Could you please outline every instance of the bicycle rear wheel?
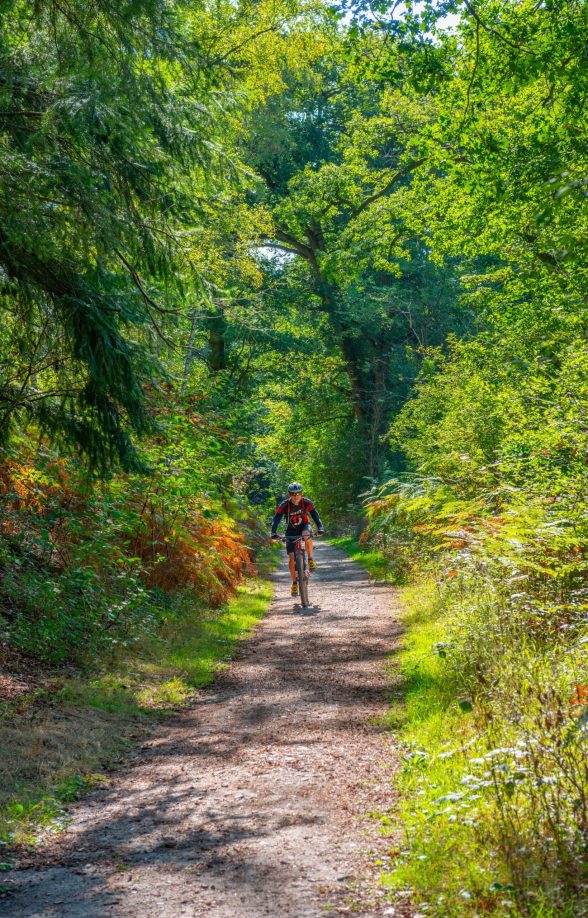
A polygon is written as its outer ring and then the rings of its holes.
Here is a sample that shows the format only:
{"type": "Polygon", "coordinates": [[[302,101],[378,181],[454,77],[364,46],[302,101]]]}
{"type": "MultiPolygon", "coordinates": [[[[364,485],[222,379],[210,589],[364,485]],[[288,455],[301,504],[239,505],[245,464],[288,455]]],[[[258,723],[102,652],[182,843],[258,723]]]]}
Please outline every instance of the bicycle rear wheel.
{"type": "Polygon", "coordinates": [[[302,607],[306,609],[309,605],[308,586],[308,581],[305,575],[305,571],[304,560],[302,554],[297,554],[296,559],[296,568],[302,607]]]}

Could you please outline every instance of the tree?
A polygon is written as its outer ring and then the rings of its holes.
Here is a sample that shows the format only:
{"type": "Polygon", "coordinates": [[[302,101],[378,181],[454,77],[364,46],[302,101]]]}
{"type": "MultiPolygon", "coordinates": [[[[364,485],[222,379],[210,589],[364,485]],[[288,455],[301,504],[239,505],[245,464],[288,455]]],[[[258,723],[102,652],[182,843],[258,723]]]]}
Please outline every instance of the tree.
{"type": "Polygon", "coordinates": [[[282,55],[288,38],[286,25],[303,14],[305,4],[279,3],[202,5],[146,0],[125,4],[104,0],[89,4],[73,0],[3,4],[0,41],[0,301],[5,318],[1,332],[0,403],[0,439],[6,445],[11,431],[31,421],[63,445],[72,444],[103,472],[116,461],[128,466],[137,460],[131,435],[144,433],[151,425],[145,394],[167,369],[175,374],[177,359],[166,354],[168,346],[181,349],[188,343],[178,340],[196,303],[207,303],[212,277],[197,246],[216,201],[226,193],[242,170],[234,155],[234,136],[238,129],[236,90],[241,111],[275,83],[274,57],[282,55]]]}
{"type": "MultiPolygon", "coordinates": [[[[393,413],[405,400],[418,364],[417,354],[424,345],[441,343],[449,330],[462,329],[466,318],[457,307],[457,286],[450,272],[440,272],[428,256],[426,247],[407,222],[403,204],[413,174],[422,164],[422,157],[414,152],[413,138],[429,120],[429,113],[386,91],[372,81],[359,86],[349,66],[321,61],[301,74],[286,74],[286,91],[253,114],[249,150],[245,155],[264,180],[263,206],[271,208],[273,223],[265,241],[273,250],[305,263],[302,271],[286,259],[283,270],[295,272],[307,291],[306,308],[323,314],[341,353],[349,385],[349,396],[364,475],[378,475],[387,452],[381,440],[393,413]]],[[[341,57],[341,33],[328,33],[331,61],[341,57]]]]}
{"type": "Polygon", "coordinates": [[[195,20],[186,5],[145,2],[124,6],[106,1],[90,5],[73,1],[60,6],[47,2],[4,5],[0,43],[0,109],[2,192],[0,203],[1,300],[3,311],[0,433],[5,443],[14,424],[27,418],[64,441],[72,441],[93,464],[103,469],[116,460],[129,464],[135,457],[128,430],[140,433],[149,428],[143,389],[157,370],[148,346],[150,335],[165,336],[163,325],[179,306],[182,286],[177,283],[176,233],[196,220],[200,193],[221,175],[221,158],[215,145],[223,96],[222,69],[204,60],[194,33],[195,20]]]}

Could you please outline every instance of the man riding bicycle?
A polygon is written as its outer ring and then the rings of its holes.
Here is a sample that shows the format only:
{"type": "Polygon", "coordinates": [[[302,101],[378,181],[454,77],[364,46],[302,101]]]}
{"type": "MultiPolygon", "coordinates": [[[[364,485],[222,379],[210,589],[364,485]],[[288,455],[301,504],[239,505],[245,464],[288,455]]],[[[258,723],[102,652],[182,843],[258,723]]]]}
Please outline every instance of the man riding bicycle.
{"type": "MultiPolygon", "coordinates": [[[[303,497],[303,489],[301,483],[294,482],[289,485],[288,490],[289,497],[280,503],[273,518],[271,530],[272,539],[278,539],[277,529],[284,515],[286,520],[286,537],[298,536],[304,538],[308,559],[308,563],[311,570],[316,569],[316,563],[313,559],[313,544],[309,516],[313,519],[317,527],[317,535],[324,535],[324,528],[314,504],[307,498],[303,497]]],[[[291,592],[293,596],[298,595],[298,585],[296,577],[294,550],[294,542],[289,540],[286,542],[289,559],[289,567],[292,579],[292,585],[291,592]]]]}

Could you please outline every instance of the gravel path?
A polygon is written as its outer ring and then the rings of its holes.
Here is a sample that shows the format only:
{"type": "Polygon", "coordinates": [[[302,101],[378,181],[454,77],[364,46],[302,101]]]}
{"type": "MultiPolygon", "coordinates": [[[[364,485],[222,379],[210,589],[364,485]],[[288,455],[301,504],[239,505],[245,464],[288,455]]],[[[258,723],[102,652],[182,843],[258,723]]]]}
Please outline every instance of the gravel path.
{"type": "Polygon", "coordinates": [[[318,569],[311,580],[312,609],[303,610],[289,594],[289,576],[284,565],[276,575],[276,595],[269,613],[251,638],[243,642],[236,659],[192,708],[156,730],[154,737],[117,772],[111,785],[75,805],[73,825],[33,862],[3,877],[13,894],[0,901],[0,916],[58,918],[191,918],[198,915],[214,918],[302,918],[351,912],[357,915],[408,914],[401,905],[383,904],[373,882],[375,856],[383,860],[392,842],[378,834],[377,820],[366,815],[393,805],[394,748],[376,721],[385,708],[386,666],[398,638],[391,586],[371,583],[363,570],[327,544],[317,546],[318,569]]]}

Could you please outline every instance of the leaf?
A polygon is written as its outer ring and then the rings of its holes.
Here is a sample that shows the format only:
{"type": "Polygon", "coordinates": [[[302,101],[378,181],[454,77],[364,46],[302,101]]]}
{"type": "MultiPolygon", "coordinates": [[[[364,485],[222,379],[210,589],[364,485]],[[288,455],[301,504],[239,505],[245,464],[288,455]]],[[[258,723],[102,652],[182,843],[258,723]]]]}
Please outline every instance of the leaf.
{"type": "Polygon", "coordinates": [[[463,792],[454,792],[449,794],[441,796],[434,801],[435,805],[440,805],[444,803],[450,803],[457,802],[463,799],[466,794],[463,792]]]}
{"type": "Polygon", "coordinates": [[[583,684],[576,684],[574,694],[570,697],[569,702],[573,705],[588,705],[588,686],[583,684]]]}
{"type": "Polygon", "coordinates": [[[473,702],[469,699],[462,699],[458,701],[458,703],[460,708],[462,712],[467,713],[471,712],[473,709],[473,702]]]}

